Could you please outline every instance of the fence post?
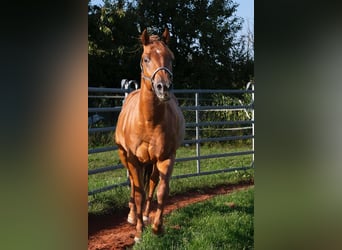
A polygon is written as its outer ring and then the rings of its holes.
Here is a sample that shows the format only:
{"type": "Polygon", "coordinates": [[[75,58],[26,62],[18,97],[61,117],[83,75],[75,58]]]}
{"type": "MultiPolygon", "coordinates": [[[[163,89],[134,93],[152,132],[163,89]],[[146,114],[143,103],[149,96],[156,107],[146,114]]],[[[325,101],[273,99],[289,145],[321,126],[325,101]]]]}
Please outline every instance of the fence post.
{"type": "Polygon", "coordinates": [[[254,154],[255,148],[254,144],[255,138],[254,140],[255,132],[255,123],[254,106],[254,81],[251,83],[252,87],[252,106],[253,104],[252,113],[252,122],[253,120],[252,127],[252,136],[253,134],[252,143],[252,147],[253,153],[252,157],[253,161],[253,168],[254,166],[254,158],[255,152],[254,154]]]}
{"type": "Polygon", "coordinates": [[[254,81],[251,81],[247,83],[246,89],[247,91],[250,87],[251,85],[252,91],[252,98],[251,102],[252,106],[252,115],[251,120],[253,121],[252,126],[252,137],[253,135],[252,142],[252,148],[253,152],[252,159],[252,165],[254,168],[254,158],[255,152],[254,154],[255,148],[254,144],[255,140],[254,138],[255,134],[255,122],[254,105],[254,81]]]}
{"type": "Polygon", "coordinates": [[[200,144],[199,139],[200,139],[199,122],[199,102],[198,97],[199,93],[197,91],[195,94],[195,104],[196,108],[195,112],[196,116],[196,148],[197,166],[197,173],[200,173],[200,144]]]}

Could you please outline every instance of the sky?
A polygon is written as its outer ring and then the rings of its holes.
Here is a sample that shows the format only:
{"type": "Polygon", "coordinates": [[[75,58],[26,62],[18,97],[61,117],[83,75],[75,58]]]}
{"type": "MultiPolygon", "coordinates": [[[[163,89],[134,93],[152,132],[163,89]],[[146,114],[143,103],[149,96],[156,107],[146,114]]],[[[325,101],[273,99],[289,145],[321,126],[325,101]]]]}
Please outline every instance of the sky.
{"type": "Polygon", "coordinates": [[[248,22],[249,24],[249,28],[254,34],[254,0],[234,0],[235,2],[239,4],[239,5],[237,9],[236,15],[241,17],[244,18],[243,28],[241,32],[246,35],[248,27],[248,22]]]}
{"type": "MultiPolygon", "coordinates": [[[[246,34],[248,29],[248,25],[249,23],[249,28],[254,34],[254,0],[232,0],[240,5],[238,6],[237,10],[236,15],[243,18],[244,19],[243,28],[241,32],[239,33],[246,34]]],[[[91,3],[95,4],[102,5],[102,0],[92,0],[91,3]]]]}

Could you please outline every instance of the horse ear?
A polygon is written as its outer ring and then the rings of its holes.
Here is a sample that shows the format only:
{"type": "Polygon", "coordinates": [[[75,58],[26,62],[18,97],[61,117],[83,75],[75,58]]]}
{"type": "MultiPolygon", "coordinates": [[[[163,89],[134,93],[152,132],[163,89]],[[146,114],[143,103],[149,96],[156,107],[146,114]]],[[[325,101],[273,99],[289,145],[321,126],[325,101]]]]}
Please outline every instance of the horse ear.
{"type": "Polygon", "coordinates": [[[165,29],[162,35],[162,41],[163,41],[167,44],[169,44],[170,38],[170,36],[168,28],[165,28],[165,29]]]}
{"type": "Polygon", "coordinates": [[[143,45],[147,45],[149,42],[149,36],[147,32],[147,29],[145,29],[141,35],[141,41],[143,45]]]}

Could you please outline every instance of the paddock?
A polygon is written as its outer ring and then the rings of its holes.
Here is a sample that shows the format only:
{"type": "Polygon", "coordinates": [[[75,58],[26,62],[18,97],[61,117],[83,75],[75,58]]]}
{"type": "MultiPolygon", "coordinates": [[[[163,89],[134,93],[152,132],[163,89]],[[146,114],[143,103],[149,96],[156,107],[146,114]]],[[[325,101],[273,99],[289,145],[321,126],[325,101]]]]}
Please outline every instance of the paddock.
{"type": "MultiPolygon", "coordinates": [[[[183,151],[191,151],[191,155],[182,156],[177,154],[174,172],[172,178],[173,180],[231,172],[243,172],[254,168],[254,83],[248,82],[245,89],[238,90],[226,89],[215,90],[209,89],[182,90],[178,89],[173,90],[178,100],[186,121],[186,135],[182,145],[183,151]],[[206,152],[205,147],[215,144],[229,144],[238,150],[227,150],[227,152],[206,152]],[[249,157],[240,164],[230,164],[229,161],[213,168],[210,163],[215,159],[232,159],[244,156],[249,157]],[[192,165],[185,172],[181,165],[186,163],[192,165]],[[234,147],[234,145],[245,145],[242,147],[234,147]]],[[[117,148],[113,140],[113,134],[118,116],[127,93],[138,87],[135,82],[123,79],[122,88],[102,88],[88,87],[88,100],[89,104],[88,111],[89,120],[95,120],[96,122],[89,123],[88,134],[88,156],[90,160],[104,153],[112,155],[114,160],[94,161],[88,169],[88,205],[91,206],[98,194],[107,192],[116,188],[129,185],[127,172],[114,156],[117,154],[117,148]],[[96,176],[105,175],[111,176],[106,181],[96,184],[96,176]]]]}

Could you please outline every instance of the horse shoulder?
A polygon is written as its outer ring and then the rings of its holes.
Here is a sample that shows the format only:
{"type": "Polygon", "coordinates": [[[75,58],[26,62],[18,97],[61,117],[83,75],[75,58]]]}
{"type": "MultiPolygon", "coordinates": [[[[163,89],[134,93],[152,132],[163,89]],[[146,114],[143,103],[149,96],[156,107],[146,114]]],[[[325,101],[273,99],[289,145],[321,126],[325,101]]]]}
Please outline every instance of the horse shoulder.
{"type": "Polygon", "coordinates": [[[138,111],[136,108],[139,101],[139,90],[136,90],[128,95],[124,101],[121,112],[120,112],[116,128],[115,137],[116,143],[121,145],[127,150],[128,150],[127,146],[132,140],[133,133],[134,133],[136,128],[132,125],[137,123],[135,122],[137,115],[138,111]]]}
{"type": "Polygon", "coordinates": [[[170,102],[166,111],[165,118],[162,125],[155,130],[154,135],[155,140],[154,143],[159,148],[163,147],[167,151],[175,151],[181,144],[183,140],[184,136],[185,126],[183,114],[178,106],[176,102],[170,102]]]}
{"type": "Polygon", "coordinates": [[[183,140],[184,135],[185,131],[185,122],[183,114],[179,106],[178,107],[178,102],[176,98],[175,100],[170,106],[170,117],[172,117],[172,119],[169,119],[173,121],[173,125],[176,130],[175,133],[177,133],[179,136],[179,140],[183,140]]]}

